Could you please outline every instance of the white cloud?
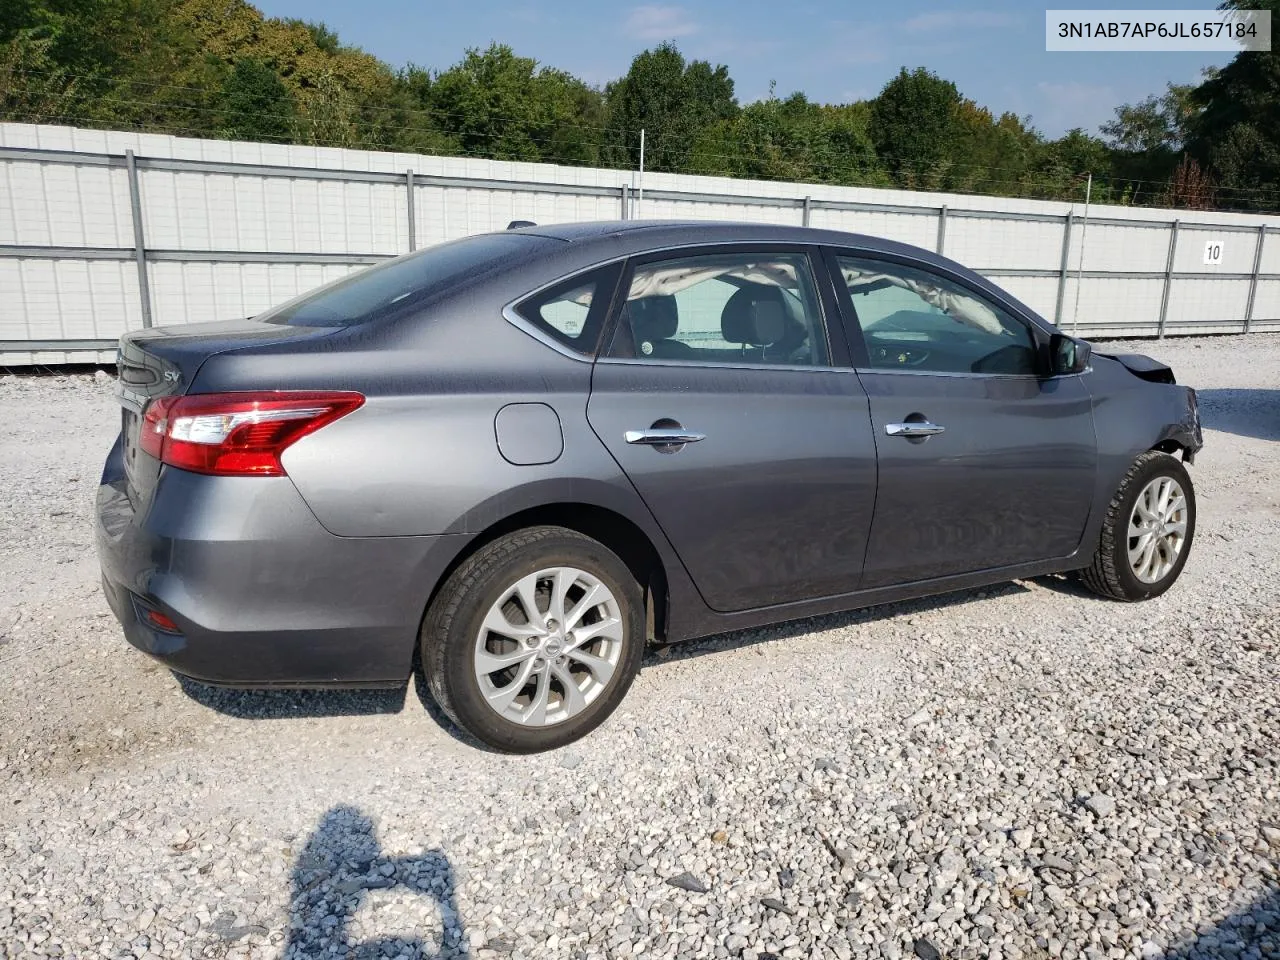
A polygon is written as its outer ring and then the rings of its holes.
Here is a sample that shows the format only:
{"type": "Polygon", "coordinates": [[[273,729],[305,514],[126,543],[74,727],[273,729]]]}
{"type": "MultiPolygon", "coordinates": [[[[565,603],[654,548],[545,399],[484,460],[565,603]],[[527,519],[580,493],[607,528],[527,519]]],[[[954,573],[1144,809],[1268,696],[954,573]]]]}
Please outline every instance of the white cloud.
{"type": "Polygon", "coordinates": [[[656,41],[669,40],[696,33],[700,29],[698,24],[684,8],[678,6],[644,5],[632,9],[624,25],[624,30],[631,38],[643,41],[656,41]]]}
{"type": "Polygon", "coordinates": [[[963,11],[948,10],[922,13],[904,22],[904,29],[912,33],[933,33],[968,28],[986,28],[991,29],[1007,27],[1016,23],[1016,18],[1011,15],[994,11],[963,11]]]}

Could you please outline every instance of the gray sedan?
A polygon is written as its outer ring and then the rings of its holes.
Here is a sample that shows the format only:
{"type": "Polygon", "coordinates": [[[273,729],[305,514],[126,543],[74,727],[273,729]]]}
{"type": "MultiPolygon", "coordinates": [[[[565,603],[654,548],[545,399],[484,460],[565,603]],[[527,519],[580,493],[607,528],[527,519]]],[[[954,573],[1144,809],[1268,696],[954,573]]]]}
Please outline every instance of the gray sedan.
{"type": "Polygon", "coordinates": [[[418,651],[432,695],[459,725],[493,748],[525,752],[562,746],[598,726],[626,695],[649,639],[666,642],[1023,577],[1076,571],[1090,589],[1115,600],[1145,600],[1170,588],[1185,565],[1195,531],[1195,494],[1186,468],[1202,445],[1195,393],[1149,357],[1096,354],[972,271],[918,247],[831,231],[746,224],[626,222],[526,227],[454,241],[377,265],[246,321],[156,328],[123,336],[119,353],[120,436],[108,457],[99,493],[97,538],[106,594],[130,642],[185,676],[235,686],[403,685],[418,651]]]}

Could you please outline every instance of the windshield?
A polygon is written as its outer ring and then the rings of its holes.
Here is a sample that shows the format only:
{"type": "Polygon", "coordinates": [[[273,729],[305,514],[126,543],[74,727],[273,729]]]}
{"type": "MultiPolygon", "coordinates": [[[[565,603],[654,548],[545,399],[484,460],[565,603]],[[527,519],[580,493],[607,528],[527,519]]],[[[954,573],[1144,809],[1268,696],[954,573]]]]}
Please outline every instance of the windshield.
{"type": "Polygon", "coordinates": [[[466,238],[427,248],[419,252],[359,271],[295,298],[257,317],[264,322],[305,326],[346,326],[369,321],[395,306],[424,299],[450,286],[492,271],[515,256],[527,252],[536,244],[546,242],[541,238],[515,234],[486,234],[466,238]]]}

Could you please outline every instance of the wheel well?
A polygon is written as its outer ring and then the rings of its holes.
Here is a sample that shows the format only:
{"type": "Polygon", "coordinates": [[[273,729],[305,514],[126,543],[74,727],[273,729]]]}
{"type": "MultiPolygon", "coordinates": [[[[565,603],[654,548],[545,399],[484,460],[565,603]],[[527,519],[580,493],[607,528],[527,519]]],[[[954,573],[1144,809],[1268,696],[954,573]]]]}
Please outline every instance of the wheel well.
{"type": "Polygon", "coordinates": [[[1151,449],[1169,454],[1178,456],[1185,462],[1189,462],[1188,457],[1188,448],[1184,445],[1173,439],[1167,439],[1155,445],[1151,449]]]}
{"type": "Polygon", "coordinates": [[[627,566],[645,593],[647,609],[646,617],[649,637],[661,641],[666,637],[668,595],[665,568],[657,551],[646,534],[632,521],[609,509],[581,503],[558,503],[531,508],[512,515],[490,526],[477,535],[449,565],[440,578],[428,603],[434,602],[437,593],[452,574],[465,560],[487,544],[509,533],[535,526],[558,526],[570,529],[596,540],[612,550],[627,566]]]}

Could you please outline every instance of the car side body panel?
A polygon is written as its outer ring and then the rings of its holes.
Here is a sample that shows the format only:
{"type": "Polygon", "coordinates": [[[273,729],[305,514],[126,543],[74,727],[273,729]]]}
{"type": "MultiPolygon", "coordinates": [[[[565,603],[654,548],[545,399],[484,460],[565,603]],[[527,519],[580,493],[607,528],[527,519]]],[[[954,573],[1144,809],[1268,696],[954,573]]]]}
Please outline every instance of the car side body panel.
{"type": "Polygon", "coordinates": [[[863,585],[887,586],[971,571],[1071,556],[1078,550],[1095,494],[1096,454],[1091,399],[1079,376],[1051,378],[914,374],[866,369],[859,374],[868,393],[879,462],[880,481],[863,585]],[[914,440],[886,435],[885,425],[922,416],[946,429],[939,435],[914,440]]]}
{"type": "Polygon", "coordinates": [[[709,609],[730,611],[832,595],[857,586],[862,569],[876,488],[875,449],[867,423],[867,400],[852,370],[722,367],[604,360],[598,361],[588,411],[595,433],[631,481],[683,561],[709,609]],[[625,433],[672,420],[706,437],[673,450],[626,442],[625,433]]]}

